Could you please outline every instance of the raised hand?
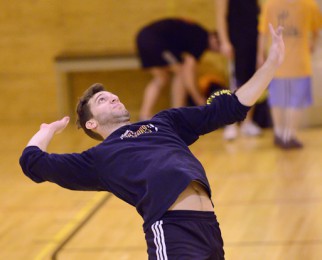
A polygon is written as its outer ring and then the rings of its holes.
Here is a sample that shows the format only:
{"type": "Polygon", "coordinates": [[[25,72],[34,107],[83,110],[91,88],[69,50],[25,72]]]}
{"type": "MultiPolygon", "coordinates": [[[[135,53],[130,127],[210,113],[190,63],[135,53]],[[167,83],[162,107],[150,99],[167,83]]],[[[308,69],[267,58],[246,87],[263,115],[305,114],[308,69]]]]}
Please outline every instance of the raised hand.
{"type": "Polygon", "coordinates": [[[46,123],[41,124],[40,129],[30,140],[27,145],[28,146],[36,146],[40,148],[41,150],[46,151],[47,147],[54,135],[63,131],[68,124],[69,122],[69,117],[65,117],[60,120],[58,120],[48,124],[46,123]]]}
{"type": "Polygon", "coordinates": [[[40,129],[43,130],[48,130],[52,131],[53,134],[57,134],[62,132],[65,129],[69,122],[70,118],[66,116],[67,117],[65,117],[61,119],[48,124],[46,123],[41,124],[40,129]]]}
{"type": "Polygon", "coordinates": [[[254,105],[258,99],[274,77],[277,69],[282,63],[284,61],[285,49],[284,43],[282,35],[283,28],[279,27],[275,30],[270,23],[269,27],[272,39],[271,46],[266,60],[263,64],[249,80],[235,92],[240,102],[245,105],[250,106],[254,105]]]}
{"type": "Polygon", "coordinates": [[[268,54],[267,61],[272,63],[278,66],[281,65],[284,60],[285,51],[285,47],[283,39],[283,28],[282,26],[278,26],[276,30],[273,28],[272,24],[269,24],[269,28],[272,40],[271,46],[268,54]]]}

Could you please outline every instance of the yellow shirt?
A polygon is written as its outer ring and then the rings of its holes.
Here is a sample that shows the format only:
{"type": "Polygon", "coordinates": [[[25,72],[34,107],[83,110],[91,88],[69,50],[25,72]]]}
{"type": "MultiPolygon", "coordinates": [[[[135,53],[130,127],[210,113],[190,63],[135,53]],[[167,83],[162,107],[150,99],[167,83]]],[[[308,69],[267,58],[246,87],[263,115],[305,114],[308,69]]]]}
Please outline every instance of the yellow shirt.
{"type": "Polygon", "coordinates": [[[268,23],[272,23],[275,29],[279,25],[284,26],[283,36],[285,44],[285,60],[279,69],[276,74],[276,78],[295,77],[303,77],[312,75],[310,47],[310,34],[313,32],[317,32],[321,26],[321,13],[317,4],[314,0],[267,0],[263,6],[259,21],[259,32],[269,37],[268,23]]]}

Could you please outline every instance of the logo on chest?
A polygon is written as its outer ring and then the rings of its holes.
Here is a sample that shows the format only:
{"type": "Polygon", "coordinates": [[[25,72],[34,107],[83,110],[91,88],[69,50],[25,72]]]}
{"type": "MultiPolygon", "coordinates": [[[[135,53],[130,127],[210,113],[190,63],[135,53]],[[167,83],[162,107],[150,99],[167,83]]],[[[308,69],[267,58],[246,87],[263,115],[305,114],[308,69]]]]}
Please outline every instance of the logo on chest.
{"type": "Polygon", "coordinates": [[[130,130],[126,130],[120,137],[120,139],[131,138],[136,138],[141,135],[144,134],[155,132],[159,131],[157,130],[159,129],[152,124],[147,124],[149,125],[144,125],[140,126],[138,130],[134,131],[130,130]]]}

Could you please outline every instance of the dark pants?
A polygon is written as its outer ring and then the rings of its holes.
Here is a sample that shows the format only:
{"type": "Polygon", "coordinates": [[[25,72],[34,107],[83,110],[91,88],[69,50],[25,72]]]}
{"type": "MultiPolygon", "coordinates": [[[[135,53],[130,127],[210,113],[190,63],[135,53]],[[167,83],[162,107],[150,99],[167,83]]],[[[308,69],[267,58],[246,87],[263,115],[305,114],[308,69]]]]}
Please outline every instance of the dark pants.
{"type": "Polygon", "coordinates": [[[188,211],[184,210],[179,210],[175,211],[168,211],[162,218],[162,219],[154,223],[146,232],[146,238],[148,249],[149,260],[172,260],[176,259],[189,260],[223,260],[224,258],[223,242],[220,230],[219,225],[213,212],[188,211]]]}

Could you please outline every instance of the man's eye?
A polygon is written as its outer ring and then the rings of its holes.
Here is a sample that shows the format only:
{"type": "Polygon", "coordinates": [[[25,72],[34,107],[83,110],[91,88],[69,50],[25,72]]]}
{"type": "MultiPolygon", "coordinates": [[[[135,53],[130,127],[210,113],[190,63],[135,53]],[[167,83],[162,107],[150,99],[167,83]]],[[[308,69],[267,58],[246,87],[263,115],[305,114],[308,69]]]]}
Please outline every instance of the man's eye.
{"type": "Polygon", "coordinates": [[[102,98],[99,98],[98,102],[101,103],[105,101],[105,98],[101,97],[102,98]]]}

